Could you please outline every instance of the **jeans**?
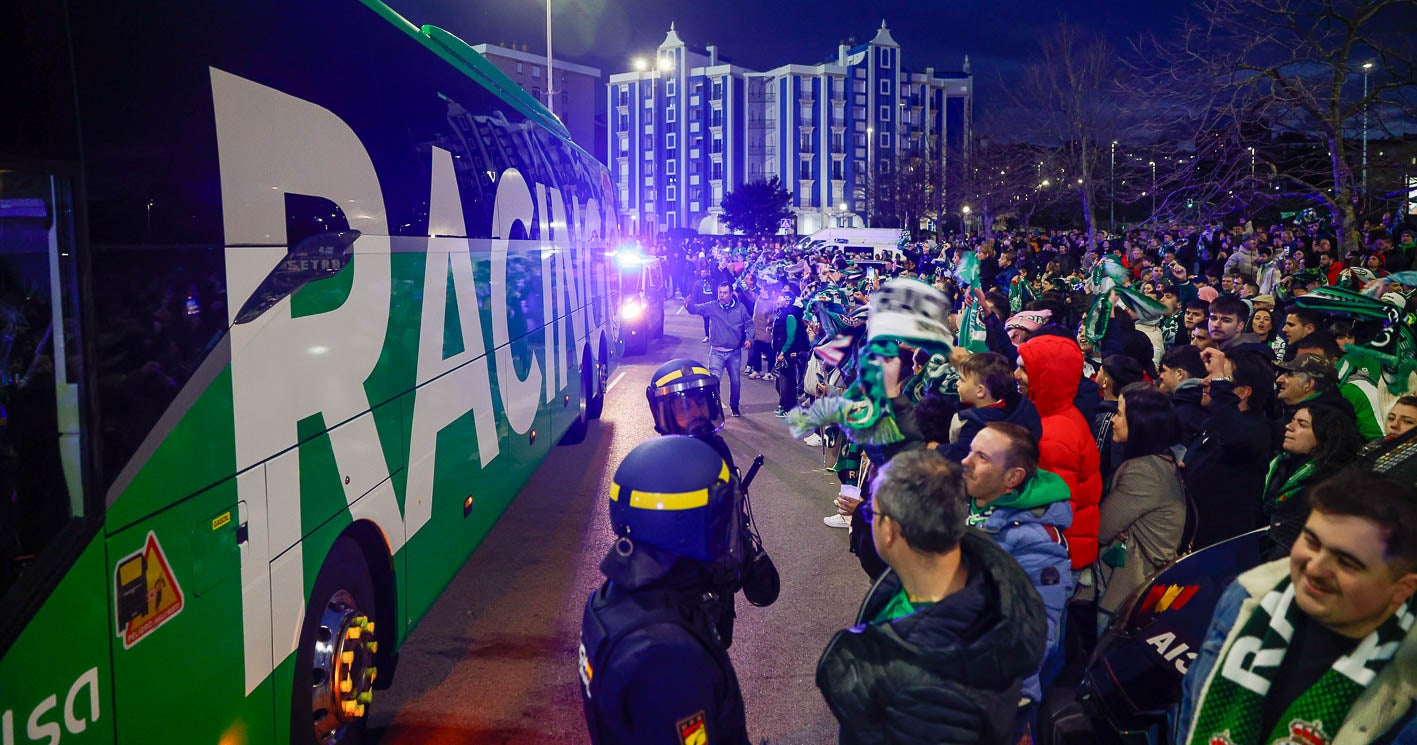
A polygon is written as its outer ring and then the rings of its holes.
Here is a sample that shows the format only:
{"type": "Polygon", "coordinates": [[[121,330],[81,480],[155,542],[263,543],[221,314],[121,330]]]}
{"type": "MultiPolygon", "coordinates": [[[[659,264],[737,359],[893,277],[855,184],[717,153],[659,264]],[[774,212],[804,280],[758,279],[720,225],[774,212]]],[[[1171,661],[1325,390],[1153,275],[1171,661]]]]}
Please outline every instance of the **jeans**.
{"type": "Polygon", "coordinates": [[[726,371],[730,384],[730,396],[729,403],[731,411],[737,411],[739,407],[741,388],[741,369],[743,365],[742,356],[743,350],[740,346],[730,350],[722,350],[718,348],[712,348],[710,352],[709,369],[711,374],[720,379],[720,384],[726,371]]]}
{"type": "Polygon", "coordinates": [[[755,340],[748,356],[747,365],[753,372],[766,373],[772,372],[773,368],[774,358],[770,342],[755,340]]]}
{"type": "Polygon", "coordinates": [[[777,391],[779,395],[779,407],[785,411],[790,411],[797,408],[802,382],[802,372],[805,365],[805,353],[789,353],[781,369],[777,383],[777,391]]]}

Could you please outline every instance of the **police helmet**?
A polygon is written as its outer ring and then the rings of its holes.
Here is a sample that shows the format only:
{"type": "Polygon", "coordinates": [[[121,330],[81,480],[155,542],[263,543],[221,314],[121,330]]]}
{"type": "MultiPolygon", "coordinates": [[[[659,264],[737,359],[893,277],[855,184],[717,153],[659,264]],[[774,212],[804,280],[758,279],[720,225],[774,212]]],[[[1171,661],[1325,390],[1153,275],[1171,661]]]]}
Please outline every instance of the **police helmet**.
{"type": "Polygon", "coordinates": [[[633,542],[652,545],[677,555],[708,563],[735,561],[741,558],[733,555],[740,552],[741,509],[736,495],[737,483],[726,464],[710,446],[692,437],[670,435],[649,440],[634,448],[619,465],[613,477],[610,495],[610,518],[616,534],[633,542]]]}
{"type": "Polygon", "coordinates": [[[655,430],[661,434],[683,434],[701,436],[719,431],[724,426],[725,418],[719,395],[719,381],[702,363],[682,357],[666,363],[654,372],[646,394],[655,423],[655,430]]]}

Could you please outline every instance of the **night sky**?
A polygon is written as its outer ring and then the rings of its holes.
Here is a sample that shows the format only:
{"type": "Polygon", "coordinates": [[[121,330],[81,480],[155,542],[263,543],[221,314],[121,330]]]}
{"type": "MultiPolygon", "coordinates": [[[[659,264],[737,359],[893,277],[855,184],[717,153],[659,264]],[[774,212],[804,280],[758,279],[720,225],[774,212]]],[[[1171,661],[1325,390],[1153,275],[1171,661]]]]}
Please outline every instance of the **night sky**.
{"type": "MultiPolygon", "coordinates": [[[[976,105],[987,106],[998,94],[995,88],[1008,82],[1036,53],[1038,35],[1061,20],[1096,29],[1120,49],[1141,32],[1167,33],[1193,4],[1182,0],[1068,0],[1064,2],[1043,0],[883,0],[875,2],[791,2],[783,0],[552,0],[554,57],[600,68],[604,75],[631,70],[631,58],[651,52],[663,40],[672,20],[685,43],[698,49],[717,43],[721,58],[759,71],[789,63],[814,64],[836,55],[836,44],[854,36],[858,44],[870,40],[884,19],[902,50],[902,62],[907,69],[959,70],[967,53],[976,79],[976,105]]],[[[415,25],[438,25],[472,44],[525,43],[530,53],[545,53],[545,0],[512,0],[453,3],[447,0],[384,0],[415,25]]]]}

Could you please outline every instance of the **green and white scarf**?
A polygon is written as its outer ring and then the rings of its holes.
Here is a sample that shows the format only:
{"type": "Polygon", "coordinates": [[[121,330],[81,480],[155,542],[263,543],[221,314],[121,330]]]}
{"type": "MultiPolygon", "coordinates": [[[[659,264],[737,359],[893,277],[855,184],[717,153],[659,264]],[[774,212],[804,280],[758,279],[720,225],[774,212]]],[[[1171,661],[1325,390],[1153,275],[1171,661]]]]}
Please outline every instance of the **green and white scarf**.
{"type": "Polygon", "coordinates": [[[862,350],[858,379],[841,397],[822,397],[809,406],[793,409],[786,418],[793,437],[800,439],[818,428],[832,424],[840,425],[848,438],[857,443],[887,445],[902,441],[904,437],[894,417],[881,366],[865,362],[872,357],[898,357],[901,342],[923,348],[932,353],[931,360],[925,371],[925,386],[944,379],[951,369],[947,362],[948,347],[931,340],[881,337],[868,342],[862,350]]]}
{"type": "Polygon", "coordinates": [[[1200,706],[1189,739],[1189,745],[1269,745],[1288,742],[1332,742],[1354,702],[1394,655],[1414,621],[1411,599],[1375,631],[1368,634],[1353,651],[1337,660],[1315,683],[1290,703],[1269,733],[1260,732],[1263,703],[1288,650],[1296,624],[1307,622],[1294,602],[1295,588],[1287,576],[1277,586],[1266,594],[1223,657],[1217,661],[1211,681],[1202,693],[1200,706]]]}
{"type": "Polygon", "coordinates": [[[1159,325],[1162,335],[1163,343],[1168,349],[1174,344],[1179,330],[1179,326],[1181,318],[1178,314],[1173,314],[1162,319],[1159,325]]]}
{"type": "MultiPolygon", "coordinates": [[[[1295,469],[1285,480],[1267,508],[1283,504],[1287,502],[1303,490],[1317,470],[1317,466],[1309,459],[1295,469]]],[[[1271,461],[1266,477],[1263,494],[1268,496],[1271,483],[1279,466],[1286,458],[1293,457],[1286,453],[1282,452],[1271,461]]]]}

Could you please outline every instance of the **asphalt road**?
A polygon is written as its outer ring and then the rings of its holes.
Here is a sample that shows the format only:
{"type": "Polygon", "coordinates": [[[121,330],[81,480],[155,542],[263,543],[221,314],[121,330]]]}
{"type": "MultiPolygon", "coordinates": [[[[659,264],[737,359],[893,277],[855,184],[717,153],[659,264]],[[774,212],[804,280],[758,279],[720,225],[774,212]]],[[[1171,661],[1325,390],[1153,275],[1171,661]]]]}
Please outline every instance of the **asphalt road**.
{"type": "MultiPolygon", "coordinates": [[[[615,465],[637,444],[655,435],[643,395],[652,371],[665,361],[682,356],[705,360],[701,321],[672,300],[666,304],[666,337],[653,343],[648,354],[629,358],[613,372],[603,414],[581,445],[555,448],[405,644],[393,686],[377,695],[369,723],[380,745],[443,744],[477,745],[586,743],[587,739],[579,691],[577,650],[584,599],[602,581],[597,566],[612,541],[606,496],[615,465]]],[[[783,583],[780,599],[770,608],[755,608],[739,598],[734,644],[730,651],[746,701],[748,729],[754,741],[782,745],[819,745],[836,742],[836,725],[814,684],[816,659],[835,630],[850,624],[869,584],[848,549],[846,531],[826,528],[820,519],[831,512],[838,481],[822,468],[819,450],[790,439],[783,421],[775,418],[776,396],[772,383],[743,379],[742,418],[730,418],[722,433],[744,470],[758,452],[767,460],[752,486],[755,515],[767,549],[779,569],[783,583]]]]}

